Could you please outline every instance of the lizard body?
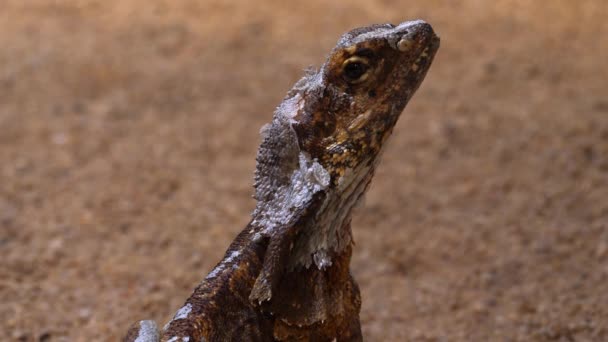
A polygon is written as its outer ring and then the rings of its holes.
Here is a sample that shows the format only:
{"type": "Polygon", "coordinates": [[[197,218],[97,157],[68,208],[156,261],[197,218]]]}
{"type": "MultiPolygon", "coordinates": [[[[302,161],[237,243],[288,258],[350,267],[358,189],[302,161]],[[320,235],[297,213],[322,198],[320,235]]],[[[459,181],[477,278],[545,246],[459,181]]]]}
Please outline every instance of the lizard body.
{"type": "Polygon", "coordinates": [[[383,146],[405,106],[424,78],[439,46],[439,39],[428,24],[422,21],[412,21],[398,25],[384,24],[355,29],[343,35],[321,68],[317,72],[311,71],[295,85],[275,112],[272,122],[262,128],[262,142],[258,152],[255,179],[255,198],[257,202],[251,221],[231,244],[222,260],[202,282],[171,321],[159,333],[152,321],[139,321],[129,329],[125,341],[147,342],[254,341],[362,341],[359,319],[361,300],[358,287],[349,270],[353,242],[350,225],[352,211],[369,186],[383,146]]]}

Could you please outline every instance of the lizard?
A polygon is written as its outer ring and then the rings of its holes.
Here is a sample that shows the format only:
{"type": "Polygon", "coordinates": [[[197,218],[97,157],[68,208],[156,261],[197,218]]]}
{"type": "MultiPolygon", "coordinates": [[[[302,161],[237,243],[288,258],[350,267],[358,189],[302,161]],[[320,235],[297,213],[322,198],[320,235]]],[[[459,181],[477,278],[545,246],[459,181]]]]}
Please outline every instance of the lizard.
{"type": "Polygon", "coordinates": [[[129,329],[123,341],[147,342],[284,341],[362,341],[359,315],[361,304],[360,291],[350,272],[350,263],[354,242],[351,229],[351,213],[368,189],[383,148],[404,108],[424,79],[438,49],[440,40],[428,23],[417,19],[399,24],[377,24],[355,29],[343,34],[319,70],[310,69],[294,86],[274,112],[272,122],[261,128],[262,141],[257,153],[254,185],[256,205],[249,223],[230,245],[223,258],[198,286],[168,324],[160,331],[154,322],[147,320],[136,322],[129,329]]]}

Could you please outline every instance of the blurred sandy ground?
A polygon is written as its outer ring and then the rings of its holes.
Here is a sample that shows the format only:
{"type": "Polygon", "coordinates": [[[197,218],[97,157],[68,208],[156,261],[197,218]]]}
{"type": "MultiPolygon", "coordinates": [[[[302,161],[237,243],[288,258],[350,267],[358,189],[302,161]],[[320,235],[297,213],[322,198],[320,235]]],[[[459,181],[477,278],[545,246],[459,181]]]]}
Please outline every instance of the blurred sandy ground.
{"type": "Polygon", "coordinates": [[[146,317],[165,323],[219,258],[230,241],[247,222],[253,205],[251,184],[259,127],[270,120],[274,108],[308,65],[319,65],[342,33],[356,26],[421,18],[431,22],[442,38],[442,46],[430,74],[398,123],[365,204],[353,220],[356,242],[353,270],[363,290],[363,331],[369,341],[608,341],[608,118],[608,1],[305,1],[59,1],[3,0],[0,9],[0,325],[3,339],[22,341],[56,341],[117,340],[132,321],[146,317]]]}

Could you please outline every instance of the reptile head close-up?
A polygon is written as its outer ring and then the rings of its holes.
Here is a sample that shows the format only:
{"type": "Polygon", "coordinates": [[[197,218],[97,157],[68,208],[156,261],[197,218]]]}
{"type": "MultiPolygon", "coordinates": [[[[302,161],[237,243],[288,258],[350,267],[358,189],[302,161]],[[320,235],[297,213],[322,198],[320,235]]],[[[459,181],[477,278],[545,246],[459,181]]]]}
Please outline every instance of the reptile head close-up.
{"type": "MultiPolygon", "coordinates": [[[[320,101],[310,101],[309,105],[294,118],[298,122],[294,126],[297,132],[300,145],[322,164],[331,174],[335,185],[350,168],[354,168],[361,162],[374,160],[389,135],[403,109],[422,81],[428,70],[439,46],[439,40],[430,25],[423,21],[419,20],[395,25],[390,24],[376,25],[355,29],[343,35],[316,76],[324,86],[323,93],[316,96],[320,101]]],[[[302,98],[313,97],[319,90],[312,87],[307,95],[305,91],[302,98]]]]}
{"type": "Polygon", "coordinates": [[[439,40],[430,25],[420,19],[396,25],[388,24],[373,25],[352,30],[343,35],[318,71],[310,70],[292,89],[276,111],[272,123],[262,129],[263,141],[258,152],[256,176],[256,198],[258,203],[254,214],[253,227],[262,227],[265,232],[273,232],[275,227],[293,225],[298,216],[293,214],[306,210],[309,214],[299,225],[305,227],[294,241],[294,250],[290,252],[290,268],[307,267],[313,263],[322,268],[331,263],[332,255],[343,251],[351,242],[350,229],[344,227],[349,224],[352,210],[364,194],[372,178],[381,150],[405,106],[423,80],[439,47],[439,40]]]}

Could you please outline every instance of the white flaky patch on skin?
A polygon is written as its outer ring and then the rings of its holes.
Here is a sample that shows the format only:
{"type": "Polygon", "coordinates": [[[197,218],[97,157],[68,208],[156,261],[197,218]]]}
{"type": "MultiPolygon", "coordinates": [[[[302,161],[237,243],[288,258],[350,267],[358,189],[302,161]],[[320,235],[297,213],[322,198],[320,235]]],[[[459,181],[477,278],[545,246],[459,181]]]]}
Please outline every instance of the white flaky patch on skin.
{"type": "Polygon", "coordinates": [[[240,255],[240,251],[237,250],[232,252],[231,253],[227,258],[223,259],[221,263],[214,268],[206,277],[205,279],[208,280],[212,279],[216,277],[220,274],[226,269],[226,265],[231,263],[240,255]]]}
{"type": "Polygon", "coordinates": [[[277,109],[271,123],[261,129],[262,143],[258,152],[255,179],[255,197],[258,202],[253,213],[252,232],[266,232],[282,224],[286,224],[291,215],[289,215],[295,201],[290,199],[290,195],[294,193],[292,180],[294,175],[308,163],[301,164],[300,149],[298,144],[296,132],[293,128],[294,118],[301,109],[302,102],[302,96],[296,93],[284,101],[277,109]]]}
{"type": "Polygon", "coordinates": [[[314,194],[327,188],[330,182],[330,174],[315,160],[311,160],[310,156],[306,153],[300,151],[299,158],[299,168],[293,171],[290,180],[287,184],[276,189],[273,202],[267,203],[260,203],[254,214],[253,226],[263,227],[263,232],[268,233],[277,227],[287,225],[293,217],[293,211],[304,207],[312,198],[314,194]]]}
{"type": "Polygon", "coordinates": [[[190,341],[190,337],[182,337],[174,336],[167,340],[167,342],[188,342],[190,341]]]}
{"type": "MultiPolygon", "coordinates": [[[[163,331],[168,329],[167,328],[171,325],[171,323],[177,320],[183,319],[187,319],[193,307],[191,303],[187,303],[177,311],[172,320],[171,320],[163,327],[163,331]]],[[[224,262],[221,263],[216,269],[220,267],[224,262]]]]}
{"type": "Polygon", "coordinates": [[[134,342],[156,342],[160,340],[160,338],[156,323],[150,320],[143,320],[139,322],[140,328],[138,332],[138,335],[134,342]]]}
{"type": "Polygon", "coordinates": [[[296,242],[288,268],[293,269],[298,266],[309,267],[314,263],[319,270],[331,266],[331,252],[341,252],[353,240],[349,230],[341,229],[350,221],[353,210],[362,199],[373,173],[375,163],[365,161],[354,169],[348,169],[344,176],[340,178],[337,188],[329,191],[322,206],[318,211],[314,219],[309,222],[308,226],[303,229],[301,238],[296,242]]]}
{"type": "Polygon", "coordinates": [[[188,315],[192,310],[192,304],[188,303],[178,310],[173,319],[173,320],[184,319],[188,317],[188,315]]]}
{"type": "MultiPolygon", "coordinates": [[[[256,172],[256,189],[255,198],[259,200],[253,213],[252,230],[264,234],[268,234],[276,228],[290,224],[294,217],[294,211],[305,208],[312,198],[314,194],[327,188],[330,182],[330,175],[316,160],[312,160],[308,154],[300,150],[293,124],[296,124],[295,118],[303,109],[304,102],[302,96],[297,92],[284,101],[276,110],[272,123],[263,127],[261,131],[263,141],[258,154],[258,166],[256,172]]],[[[305,78],[301,81],[301,87],[310,87],[313,80],[305,78]]]]}
{"type": "Polygon", "coordinates": [[[300,150],[296,132],[293,127],[297,122],[298,115],[305,110],[304,105],[309,102],[322,97],[324,88],[323,73],[309,70],[306,76],[299,80],[289,93],[287,97],[276,110],[271,123],[261,129],[262,143],[258,151],[255,179],[255,193],[254,198],[258,201],[252,216],[252,233],[262,233],[254,235],[257,240],[279,226],[289,225],[294,218],[294,213],[306,207],[314,194],[328,187],[330,180],[330,175],[316,160],[312,160],[308,154],[300,150]]]}

